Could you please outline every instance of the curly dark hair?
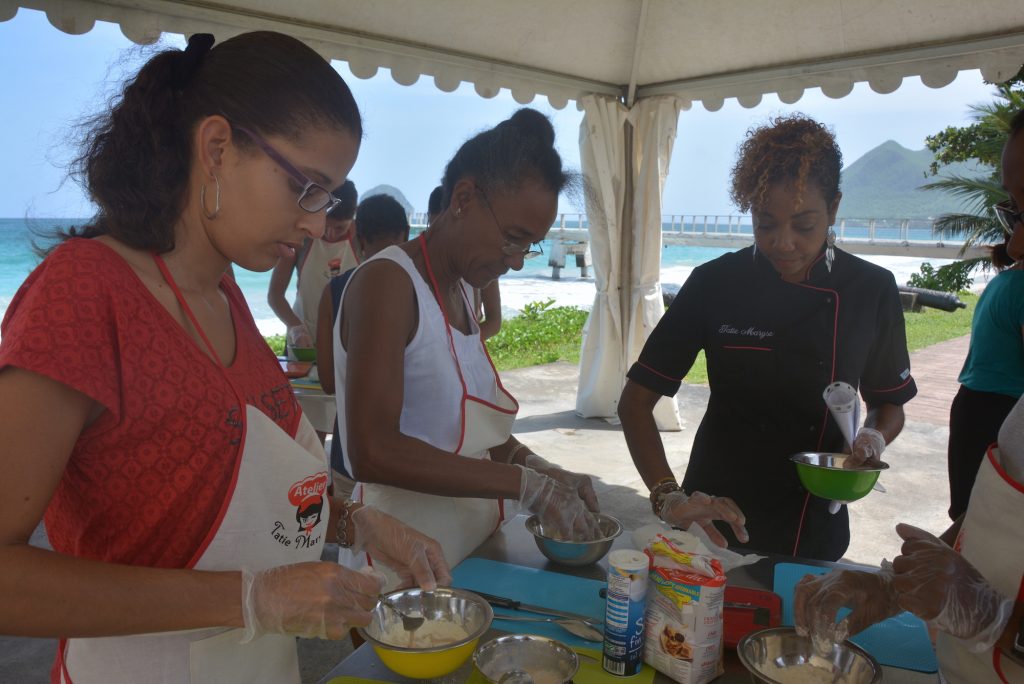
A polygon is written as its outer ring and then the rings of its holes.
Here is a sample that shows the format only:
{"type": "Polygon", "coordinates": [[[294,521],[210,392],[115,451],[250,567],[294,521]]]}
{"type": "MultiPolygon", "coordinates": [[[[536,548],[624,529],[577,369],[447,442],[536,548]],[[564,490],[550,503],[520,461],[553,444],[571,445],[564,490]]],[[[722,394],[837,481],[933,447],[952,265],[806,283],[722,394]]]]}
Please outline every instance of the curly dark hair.
{"type": "MultiPolygon", "coordinates": [[[[213,37],[203,33],[190,37],[187,50],[170,49],[154,55],[123,88],[108,109],[85,122],[80,154],[73,163],[72,175],[80,180],[99,210],[88,226],[59,234],[61,239],[110,235],[131,247],[163,253],[174,249],[174,225],[184,206],[192,154],[192,134],[197,122],[208,115],[223,114],[233,126],[242,126],[264,135],[297,136],[311,126],[347,131],[361,139],[362,125],[359,110],[346,83],[327,61],[302,42],[277,32],[247,32],[212,46],[213,37]]],[[[246,137],[237,136],[238,146],[252,145],[246,137]]]]}
{"type": "Polygon", "coordinates": [[[802,113],[773,118],[767,125],[749,129],[738,151],[738,157],[732,171],[731,198],[741,211],[746,212],[761,205],[770,186],[781,181],[794,181],[798,192],[802,195],[809,182],[815,184],[824,194],[826,202],[831,205],[839,193],[842,154],[830,129],[802,113]]]}

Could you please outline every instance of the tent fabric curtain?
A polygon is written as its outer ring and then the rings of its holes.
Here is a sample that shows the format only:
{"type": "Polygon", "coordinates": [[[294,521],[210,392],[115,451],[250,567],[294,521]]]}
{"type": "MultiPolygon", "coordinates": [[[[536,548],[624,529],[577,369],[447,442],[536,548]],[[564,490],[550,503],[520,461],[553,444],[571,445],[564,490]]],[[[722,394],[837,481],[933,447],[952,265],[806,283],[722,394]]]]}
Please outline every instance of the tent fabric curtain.
{"type": "MultiPolygon", "coordinates": [[[[629,111],[617,99],[601,96],[587,96],[581,100],[585,114],[580,133],[581,162],[587,185],[587,209],[597,294],[583,336],[576,412],[584,417],[614,417],[628,367],[636,360],[646,340],[663,313],[660,279],[661,253],[661,199],[682,101],[670,96],[641,100],[629,111]],[[633,207],[625,207],[627,182],[626,174],[631,174],[633,207]],[[632,230],[631,239],[623,241],[623,210],[630,212],[626,225],[632,230]],[[625,297],[617,285],[628,281],[625,297]],[[631,152],[631,164],[627,164],[626,153],[631,152]],[[633,135],[629,146],[624,135],[633,135]],[[629,253],[623,253],[622,244],[627,244],[629,253]]],[[[669,397],[657,403],[654,415],[660,430],[681,430],[677,406],[669,397]]]]}
{"type": "MultiPolygon", "coordinates": [[[[662,249],[662,195],[675,140],[679,113],[684,103],[673,95],[639,99],[629,113],[634,133],[633,158],[633,228],[628,315],[623,317],[627,320],[623,365],[626,372],[637,359],[650,334],[665,312],[660,281],[662,249]]],[[[677,405],[673,398],[662,398],[655,407],[654,416],[660,430],[681,430],[681,424],[677,405]]]]}
{"type": "Polygon", "coordinates": [[[583,333],[576,410],[583,417],[614,417],[625,371],[622,345],[624,328],[619,285],[622,268],[621,239],[621,219],[625,201],[626,181],[624,128],[627,118],[627,109],[617,98],[589,94],[580,100],[585,114],[580,129],[581,164],[586,186],[585,194],[596,292],[591,312],[583,333]]]}

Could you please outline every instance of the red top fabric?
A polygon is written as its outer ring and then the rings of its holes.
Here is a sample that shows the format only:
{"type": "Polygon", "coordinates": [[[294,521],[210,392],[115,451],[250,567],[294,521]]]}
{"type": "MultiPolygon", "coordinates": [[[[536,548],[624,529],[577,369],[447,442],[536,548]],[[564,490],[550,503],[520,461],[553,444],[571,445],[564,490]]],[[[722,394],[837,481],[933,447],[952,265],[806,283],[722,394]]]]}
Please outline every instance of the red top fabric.
{"type": "Polygon", "coordinates": [[[259,332],[237,285],[226,276],[220,284],[232,311],[236,337],[236,360],[226,369],[207,356],[151,294],[117,252],[94,240],[71,239],[56,248],[30,275],[11,302],[2,325],[0,368],[14,366],[50,377],[96,400],[108,409],[80,435],[45,515],[46,530],[55,551],[103,561],[167,568],[185,567],[202,546],[230,493],[242,442],[243,412],[232,384],[248,403],[263,411],[290,435],[295,435],[301,413],[286,377],[259,332]]]}

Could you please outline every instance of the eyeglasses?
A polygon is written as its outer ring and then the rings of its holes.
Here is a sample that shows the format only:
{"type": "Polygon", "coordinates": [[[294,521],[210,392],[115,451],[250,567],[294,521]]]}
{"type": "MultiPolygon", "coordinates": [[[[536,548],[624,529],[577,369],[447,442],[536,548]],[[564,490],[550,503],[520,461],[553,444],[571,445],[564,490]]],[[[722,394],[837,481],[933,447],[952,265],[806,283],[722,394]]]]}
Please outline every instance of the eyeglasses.
{"type": "Polygon", "coordinates": [[[1001,225],[1006,232],[1012,234],[1017,223],[1024,222],[1024,212],[1015,208],[1016,206],[1012,198],[996,204],[992,207],[1001,225]]]}
{"type": "Polygon", "coordinates": [[[531,243],[525,246],[521,244],[507,239],[499,221],[489,201],[485,192],[478,185],[476,188],[482,197],[494,221],[499,233],[502,237],[504,241],[502,252],[508,256],[520,257],[525,260],[534,258],[543,254],[543,250],[540,243],[531,243]]]}
{"type": "Polygon", "coordinates": [[[234,125],[233,128],[245,134],[302,187],[297,201],[300,208],[310,213],[317,213],[326,208],[329,213],[341,204],[341,200],[333,196],[330,191],[310,179],[300,171],[260,136],[254,132],[240,126],[234,125]]]}

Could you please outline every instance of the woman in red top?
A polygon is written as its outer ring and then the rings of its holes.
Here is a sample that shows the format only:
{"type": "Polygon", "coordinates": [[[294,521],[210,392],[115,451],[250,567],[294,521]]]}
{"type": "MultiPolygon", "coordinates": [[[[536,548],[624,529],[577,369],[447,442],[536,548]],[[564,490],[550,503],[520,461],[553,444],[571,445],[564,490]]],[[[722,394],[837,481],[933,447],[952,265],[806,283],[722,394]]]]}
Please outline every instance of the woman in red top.
{"type": "Polygon", "coordinates": [[[213,47],[212,35],[193,35],[184,51],[170,50],[154,56],[129,83],[111,111],[97,117],[86,138],[78,169],[99,212],[89,226],[65,236],[22,286],[6,313],[0,350],[0,395],[8,399],[0,421],[0,596],[0,633],[63,638],[51,677],[54,682],[299,682],[294,634],[340,638],[352,624],[367,624],[381,586],[378,579],[318,560],[325,540],[360,547],[424,587],[451,580],[436,543],[372,509],[333,499],[326,493],[329,473],[325,456],[233,281],[223,276],[230,263],[264,272],[306,240],[323,235],[326,212],[337,202],[326,189],[341,184],[354,163],[362,134],[359,111],[345,83],[327,62],[302,43],[281,34],[246,33],[213,47]],[[43,515],[54,552],[27,544],[43,515]]]}

